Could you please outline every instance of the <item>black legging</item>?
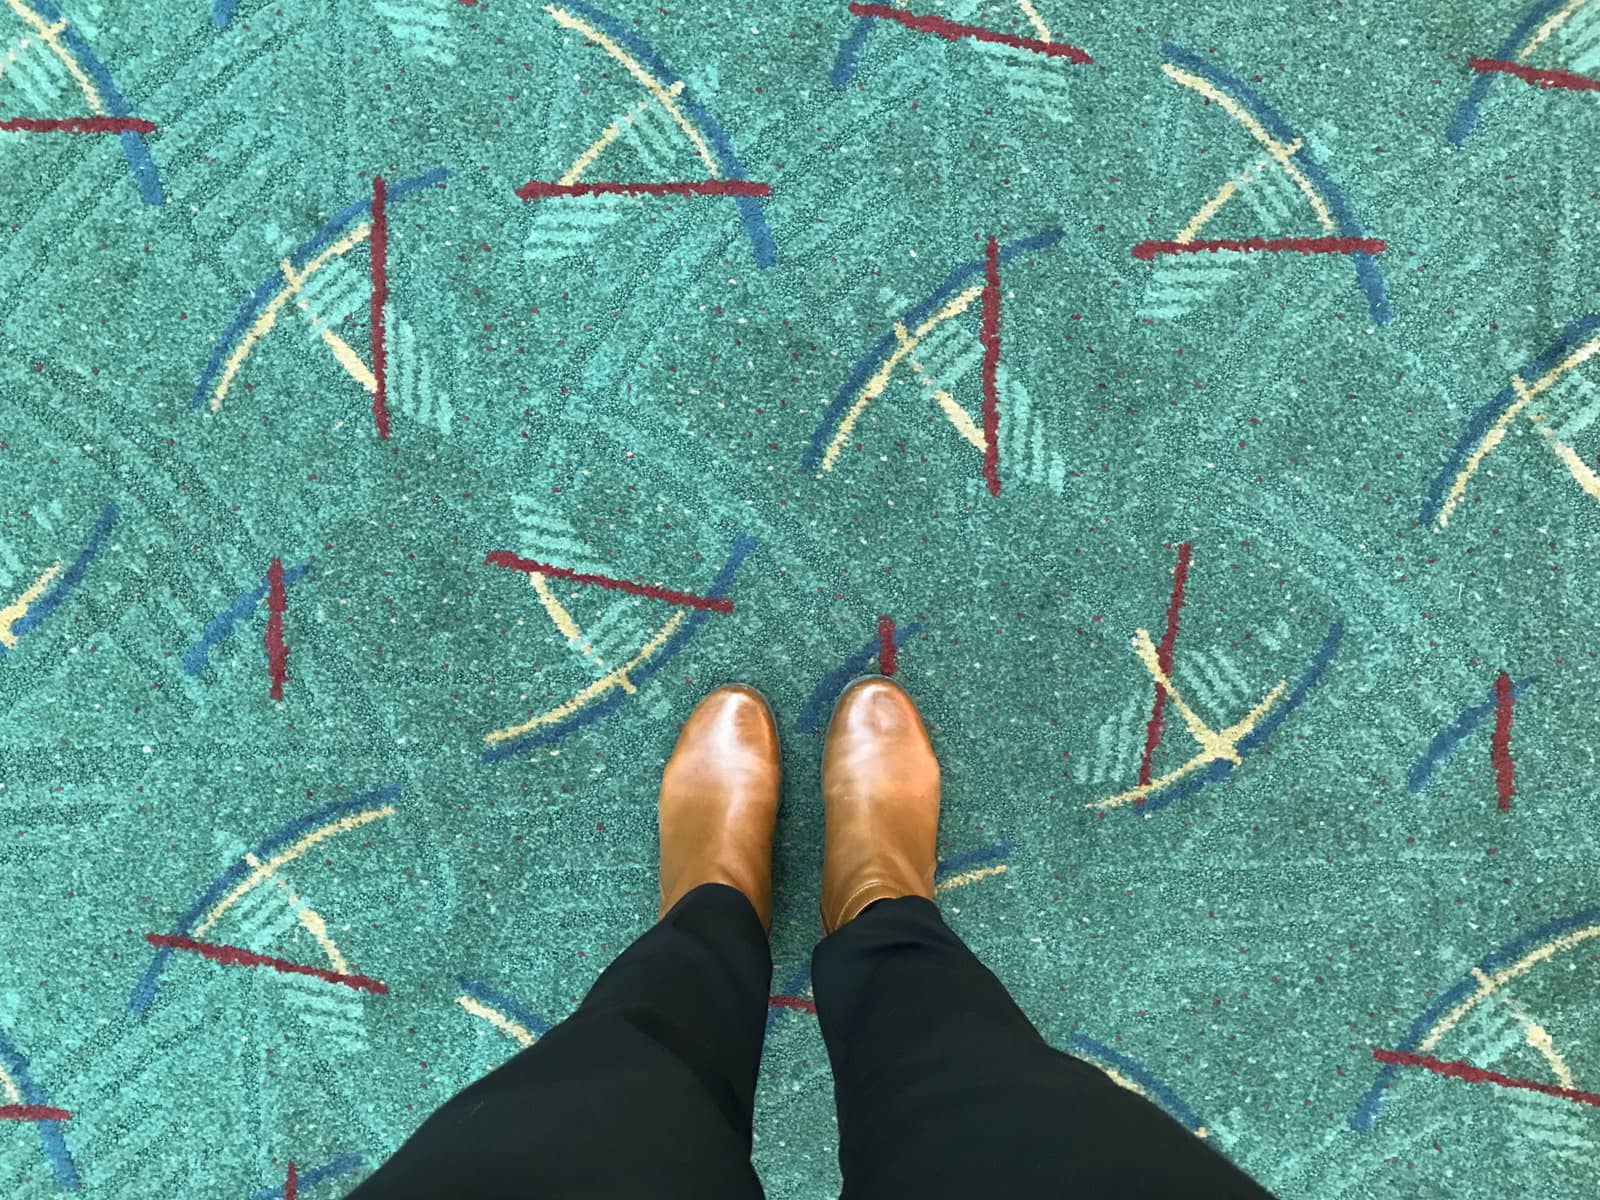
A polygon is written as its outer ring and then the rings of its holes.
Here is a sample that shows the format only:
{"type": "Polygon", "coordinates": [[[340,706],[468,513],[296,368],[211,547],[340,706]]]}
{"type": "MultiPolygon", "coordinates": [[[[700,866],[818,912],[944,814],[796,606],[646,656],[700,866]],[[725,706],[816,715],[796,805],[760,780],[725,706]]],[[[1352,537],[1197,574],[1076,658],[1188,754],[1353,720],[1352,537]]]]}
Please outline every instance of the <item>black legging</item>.
{"type": "MultiPolygon", "coordinates": [[[[1264,1190],[1154,1105],[1042,1040],[996,978],[944,923],[935,904],[923,898],[881,900],[816,946],[813,957],[815,1004],[835,1076],[845,1197],[920,1200],[961,1197],[1267,1197],[1264,1190]]],[[[772,973],[768,939],[748,901],[733,888],[710,883],[692,891],[605,970],[576,1012],[534,1045],[447,1102],[352,1196],[365,1200],[407,1197],[595,1197],[719,1199],[762,1195],[750,1158],[754,1097],[772,973]]]]}

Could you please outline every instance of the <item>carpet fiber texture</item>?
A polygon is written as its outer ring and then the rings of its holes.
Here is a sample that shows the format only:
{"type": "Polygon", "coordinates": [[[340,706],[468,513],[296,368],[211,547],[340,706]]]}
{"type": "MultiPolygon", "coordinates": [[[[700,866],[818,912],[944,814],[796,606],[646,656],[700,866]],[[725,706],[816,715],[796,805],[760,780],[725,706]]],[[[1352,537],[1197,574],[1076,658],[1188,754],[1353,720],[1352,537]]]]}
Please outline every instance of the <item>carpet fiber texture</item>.
{"type": "Polygon", "coordinates": [[[655,784],[680,722],[709,686],[741,679],[770,696],[786,739],[773,994],[754,1157],[779,1200],[836,1193],[836,1127],[806,967],[818,930],[820,741],[832,698],[854,673],[894,671],[924,706],[945,768],[941,904],[1051,1042],[1116,1073],[1285,1197],[1593,1195],[1600,1101],[1600,807],[1594,787],[1600,301],[1595,296],[1600,1],[1076,6],[1047,0],[891,4],[455,0],[7,0],[0,67],[0,879],[0,1195],[335,1198],[367,1174],[441,1101],[559,1021],[655,912],[655,784]]]}

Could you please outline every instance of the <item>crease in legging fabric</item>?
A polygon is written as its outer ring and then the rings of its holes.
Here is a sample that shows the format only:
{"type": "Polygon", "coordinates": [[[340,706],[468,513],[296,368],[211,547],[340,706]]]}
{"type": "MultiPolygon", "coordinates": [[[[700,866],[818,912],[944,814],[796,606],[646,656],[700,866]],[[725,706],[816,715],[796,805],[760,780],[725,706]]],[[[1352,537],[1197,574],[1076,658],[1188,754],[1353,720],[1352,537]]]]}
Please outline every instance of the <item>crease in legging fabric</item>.
{"type": "Polygon", "coordinates": [[[1268,1193],[1153,1104],[1112,1082],[1102,1071],[1047,1045],[996,978],[944,923],[935,904],[921,897],[879,901],[817,945],[813,955],[814,996],[834,1072],[845,1200],[1033,1195],[1086,1197],[1171,1196],[1261,1198],[1268,1193]]]}
{"type": "Polygon", "coordinates": [[[749,902],[733,888],[711,883],[690,892],[606,968],[574,1014],[532,1045],[446,1103],[354,1194],[360,1200],[436,1197],[666,1197],[705,1200],[763,1195],[750,1159],[752,1116],[771,975],[769,940],[749,902]]]}

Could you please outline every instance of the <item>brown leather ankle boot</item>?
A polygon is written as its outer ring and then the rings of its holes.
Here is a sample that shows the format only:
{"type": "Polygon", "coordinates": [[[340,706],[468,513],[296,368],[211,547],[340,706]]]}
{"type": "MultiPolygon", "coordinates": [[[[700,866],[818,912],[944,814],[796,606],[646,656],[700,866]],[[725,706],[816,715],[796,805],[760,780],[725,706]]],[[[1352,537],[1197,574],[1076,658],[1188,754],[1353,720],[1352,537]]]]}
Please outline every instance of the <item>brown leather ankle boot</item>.
{"type": "Polygon", "coordinates": [[[907,896],[934,897],[940,786],[939,767],[917,707],[903,688],[885,676],[870,676],[851,682],[837,701],[827,735],[821,776],[826,833],[820,907],[824,932],[829,934],[877,900],[907,896]]]}
{"type": "Polygon", "coordinates": [[[713,882],[732,885],[749,899],[766,929],[771,927],[771,856],[780,795],[781,766],[777,728],[767,702],[757,690],[741,685],[726,685],[713,690],[697,706],[685,724],[663,774],[659,798],[661,916],[694,887],[713,882]]]}

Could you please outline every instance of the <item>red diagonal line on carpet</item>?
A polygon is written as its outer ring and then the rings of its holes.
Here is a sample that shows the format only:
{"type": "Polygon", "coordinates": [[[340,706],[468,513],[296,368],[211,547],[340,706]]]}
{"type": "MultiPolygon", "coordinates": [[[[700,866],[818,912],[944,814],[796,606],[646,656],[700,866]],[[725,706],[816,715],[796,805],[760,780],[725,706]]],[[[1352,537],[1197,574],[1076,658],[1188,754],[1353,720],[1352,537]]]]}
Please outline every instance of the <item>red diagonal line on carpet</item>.
{"type": "Polygon", "coordinates": [[[298,1175],[296,1163],[291,1160],[287,1165],[287,1172],[283,1195],[283,1200],[297,1200],[298,1194],[298,1175]]]}
{"type": "Polygon", "coordinates": [[[1600,90],[1600,79],[1560,69],[1537,68],[1513,61],[1484,58],[1471,58],[1470,67],[1477,73],[1505,73],[1517,77],[1530,84],[1544,88],[1556,88],[1572,90],[1600,90]]]}
{"type": "Polygon", "coordinates": [[[1600,1094],[1545,1083],[1486,1070],[1468,1062],[1458,1060],[1448,1061],[1420,1054],[1375,1048],[1372,1057],[1381,1063],[1419,1067],[1432,1073],[1473,1083],[1487,1083],[1506,1088],[1528,1090],[1578,1103],[1600,1107],[1600,1094]]]}
{"type": "Polygon", "coordinates": [[[814,1014],[816,1013],[816,1006],[813,1000],[798,996],[773,995],[769,999],[769,1008],[785,1008],[798,1010],[814,1014]]]}
{"type": "Polygon", "coordinates": [[[42,118],[38,117],[17,117],[0,120],[0,132],[62,132],[76,134],[113,134],[130,133],[147,134],[155,132],[156,124],[143,118],[98,116],[91,117],[42,118]]]}
{"type": "Polygon", "coordinates": [[[265,642],[268,659],[270,684],[270,697],[275,700],[283,699],[283,688],[288,678],[286,665],[289,649],[284,640],[283,619],[287,603],[283,566],[280,558],[274,557],[270,563],[268,573],[268,607],[269,615],[265,635],[265,642]]]}
{"type": "Polygon", "coordinates": [[[533,180],[516,189],[515,194],[525,201],[547,198],[607,194],[637,195],[726,196],[744,196],[765,197],[771,194],[771,185],[762,182],[734,179],[707,179],[688,181],[645,182],[622,182],[606,181],[566,184],[533,180]]]}
{"type": "Polygon", "coordinates": [[[892,616],[880,616],[878,624],[879,652],[878,654],[880,671],[883,675],[892,677],[897,671],[897,651],[895,643],[895,625],[892,616]]]}
{"type": "Polygon", "coordinates": [[[72,1114],[67,1110],[45,1105],[0,1105],[0,1120],[31,1121],[61,1121],[70,1119],[72,1114]]]}
{"type": "Polygon", "coordinates": [[[1386,251],[1386,242],[1376,238],[1336,236],[1298,237],[1228,239],[1198,239],[1190,241],[1150,240],[1139,243],[1132,250],[1133,258],[1150,261],[1158,255],[1179,255],[1222,250],[1244,252],[1298,252],[1304,254],[1349,253],[1377,254],[1386,251]]]}
{"type": "Polygon", "coordinates": [[[1081,48],[1062,41],[1045,41],[954,22],[941,16],[916,14],[884,4],[852,3],[848,10],[855,16],[865,18],[873,17],[887,19],[914,31],[928,33],[953,41],[965,38],[1027,50],[1051,57],[1064,57],[1077,64],[1089,64],[1094,60],[1081,48]]]}
{"type": "Polygon", "coordinates": [[[370,336],[375,384],[372,409],[380,439],[389,436],[389,415],[387,407],[387,357],[385,311],[388,295],[388,234],[386,208],[386,185],[382,175],[374,176],[370,228],[370,336]]]}
{"type": "Polygon", "coordinates": [[[1491,754],[1496,776],[1499,810],[1508,812],[1514,792],[1514,765],[1510,750],[1510,742],[1514,703],[1512,682],[1506,671],[1500,671],[1495,683],[1496,705],[1494,731],[1491,744],[1491,754]]]}
{"type": "Polygon", "coordinates": [[[225,966],[265,966],[281,973],[305,975],[359,990],[387,995],[389,989],[382,981],[364,975],[340,973],[254,952],[241,947],[198,941],[185,935],[149,933],[144,937],[152,946],[193,952],[225,966]]]}
{"type": "Polygon", "coordinates": [[[581,584],[589,584],[665,602],[672,605],[729,614],[735,608],[732,598],[708,598],[655,585],[642,584],[600,575],[582,573],[520,557],[510,551],[496,550],[486,556],[485,563],[523,572],[539,574],[581,584]]]}
{"type": "MultiPolygon", "coordinates": [[[[1192,543],[1180,543],[1178,560],[1174,570],[1173,587],[1166,614],[1166,628],[1161,642],[1158,647],[1158,663],[1163,673],[1170,678],[1176,637],[1178,632],[1179,620],[1185,597],[1187,576],[1192,554],[1192,543]]],[[[1142,755],[1139,778],[1140,787],[1151,782],[1153,754],[1162,737],[1165,707],[1167,696],[1165,686],[1156,682],[1152,713],[1147,726],[1147,735],[1142,755]]],[[[1136,807],[1146,801],[1141,795],[1136,801],[1136,807]]]]}
{"type": "Polygon", "coordinates": [[[982,415],[985,439],[983,474],[990,494],[997,497],[1000,493],[998,428],[999,424],[999,396],[997,374],[1000,356],[1000,326],[1001,284],[999,270],[999,242],[991,235],[987,240],[985,260],[985,282],[982,298],[980,340],[984,353],[982,368],[982,415]]]}

